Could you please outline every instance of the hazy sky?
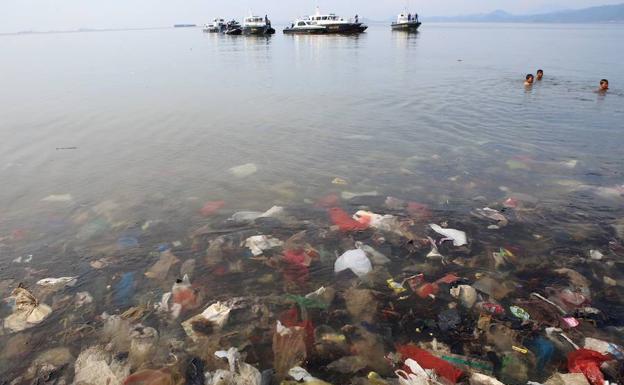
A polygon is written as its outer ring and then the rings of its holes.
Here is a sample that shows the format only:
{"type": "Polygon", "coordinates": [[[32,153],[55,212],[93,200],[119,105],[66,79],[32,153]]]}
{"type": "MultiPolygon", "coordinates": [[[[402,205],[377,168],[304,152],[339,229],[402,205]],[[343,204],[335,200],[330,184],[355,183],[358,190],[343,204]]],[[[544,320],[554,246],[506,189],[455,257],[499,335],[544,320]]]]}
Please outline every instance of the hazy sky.
{"type": "MultiPolygon", "coordinates": [[[[326,12],[334,12],[344,16],[352,16],[356,13],[369,19],[384,20],[398,13],[406,4],[406,0],[0,0],[0,32],[13,32],[23,30],[37,30],[91,28],[114,28],[164,26],[185,22],[203,24],[215,16],[233,17],[240,18],[248,13],[250,9],[255,13],[261,15],[268,13],[274,21],[287,21],[299,15],[312,14],[317,4],[326,12]]],[[[621,3],[623,0],[409,0],[410,10],[417,12],[421,15],[440,16],[488,12],[497,9],[501,9],[514,13],[529,13],[600,5],[621,3]]]]}

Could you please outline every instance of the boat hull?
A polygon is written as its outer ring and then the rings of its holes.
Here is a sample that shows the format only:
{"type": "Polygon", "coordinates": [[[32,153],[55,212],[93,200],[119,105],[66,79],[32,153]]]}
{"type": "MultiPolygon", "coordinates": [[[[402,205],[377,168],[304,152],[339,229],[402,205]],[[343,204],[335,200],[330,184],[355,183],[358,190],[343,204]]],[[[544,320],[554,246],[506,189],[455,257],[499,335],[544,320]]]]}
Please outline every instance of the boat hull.
{"type": "Polygon", "coordinates": [[[244,26],[242,29],[242,34],[245,35],[271,35],[275,33],[275,29],[269,26],[261,27],[252,27],[244,26]]]}
{"type": "Polygon", "coordinates": [[[314,35],[323,34],[327,34],[327,29],[325,28],[285,28],[283,31],[284,34],[303,34],[307,35],[316,34],[314,35]]]}
{"type": "Polygon", "coordinates": [[[225,32],[225,27],[208,27],[210,28],[205,28],[203,31],[207,33],[220,33],[225,32]]]}
{"type": "Polygon", "coordinates": [[[224,34],[234,36],[243,34],[242,33],[242,29],[238,28],[234,28],[236,29],[229,29],[224,32],[226,33],[224,34]]]}
{"type": "Polygon", "coordinates": [[[357,34],[363,32],[369,27],[361,23],[350,23],[346,24],[331,24],[325,25],[328,34],[357,34]]]}
{"type": "Polygon", "coordinates": [[[412,32],[417,31],[421,24],[421,22],[408,22],[406,23],[392,23],[391,27],[392,27],[393,30],[400,31],[410,31],[412,32]]]}

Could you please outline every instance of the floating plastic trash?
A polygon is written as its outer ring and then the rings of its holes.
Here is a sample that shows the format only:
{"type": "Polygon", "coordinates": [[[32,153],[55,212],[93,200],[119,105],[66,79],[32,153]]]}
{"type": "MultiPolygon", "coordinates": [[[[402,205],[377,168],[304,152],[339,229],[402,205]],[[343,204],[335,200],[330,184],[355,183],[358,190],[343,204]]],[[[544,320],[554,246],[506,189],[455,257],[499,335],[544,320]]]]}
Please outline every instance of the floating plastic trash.
{"type": "Polygon", "coordinates": [[[334,271],[337,273],[341,272],[345,270],[350,270],[359,277],[363,277],[371,271],[372,271],[372,266],[371,262],[368,258],[363,250],[359,249],[355,249],[353,250],[349,250],[342,254],[336,261],[334,265],[334,271]]]}
{"type": "Polygon", "coordinates": [[[233,175],[238,178],[242,178],[247,177],[256,173],[258,169],[256,165],[253,163],[249,163],[237,166],[236,166],[229,169],[229,172],[233,175]]]}
{"type": "Polygon", "coordinates": [[[458,230],[454,229],[444,228],[436,224],[430,224],[431,229],[433,229],[437,233],[446,237],[443,241],[448,239],[453,241],[453,246],[462,246],[467,244],[467,238],[465,232],[458,230]]]}

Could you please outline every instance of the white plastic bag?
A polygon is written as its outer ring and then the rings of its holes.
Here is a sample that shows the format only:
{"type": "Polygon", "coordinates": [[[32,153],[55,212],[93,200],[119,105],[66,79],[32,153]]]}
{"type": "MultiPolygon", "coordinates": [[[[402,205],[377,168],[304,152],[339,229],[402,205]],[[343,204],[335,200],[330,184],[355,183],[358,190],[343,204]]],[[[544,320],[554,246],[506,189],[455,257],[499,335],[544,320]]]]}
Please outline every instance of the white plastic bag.
{"type": "Polygon", "coordinates": [[[437,233],[446,237],[446,239],[453,241],[453,246],[461,246],[467,244],[467,237],[465,232],[459,230],[447,228],[443,228],[436,224],[430,224],[430,228],[433,229],[437,233]]]}
{"type": "Polygon", "coordinates": [[[336,260],[334,268],[336,273],[349,269],[355,274],[359,277],[363,277],[371,271],[372,271],[372,266],[371,262],[368,258],[363,250],[359,249],[352,249],[354,250],[349,250],[344,253],[336,260]]]}

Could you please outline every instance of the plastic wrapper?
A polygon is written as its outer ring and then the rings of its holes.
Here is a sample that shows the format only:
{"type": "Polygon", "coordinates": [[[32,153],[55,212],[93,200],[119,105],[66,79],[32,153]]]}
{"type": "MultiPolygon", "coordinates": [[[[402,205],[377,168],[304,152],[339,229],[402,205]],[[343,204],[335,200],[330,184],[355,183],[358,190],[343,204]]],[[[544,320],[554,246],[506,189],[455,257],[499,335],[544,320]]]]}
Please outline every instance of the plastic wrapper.
{"type": "Polygon", "coordinates": [[[302,327],[295,326],[290,328],[283,326],[278,320],[273,336],[273,341],[272,346],[274,358],[273,365],[278,379],[283,379],[288,373],[290,369],[303,363],[307,357],[306,342],[306,330],[302,327]]]}

